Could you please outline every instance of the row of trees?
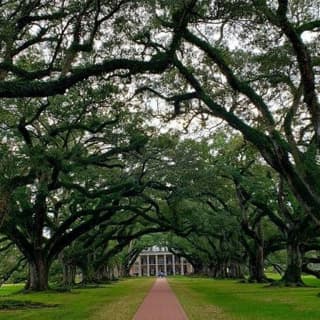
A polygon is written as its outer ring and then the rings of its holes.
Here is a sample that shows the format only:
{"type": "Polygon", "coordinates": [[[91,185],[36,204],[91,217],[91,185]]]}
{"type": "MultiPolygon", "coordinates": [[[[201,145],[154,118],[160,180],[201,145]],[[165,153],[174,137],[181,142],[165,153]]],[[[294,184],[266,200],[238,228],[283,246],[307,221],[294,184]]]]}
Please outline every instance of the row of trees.
{"type": "MultiPolygon", "coordinates": [[[[2,160],[1,185],[4,190],[3,197],[6,204],[1,232],[9,240],[17,246],[29,264],[29,276],[28,289],[35,290],[47,289],[49,268],[68,245],[84,247],[81,254],[76,257],[84,261],[92,251],[103,263],[110,256],[118,252],[133,239],[149,232],[166,230],[166,226],[155,226],[153,220],[149,221],[147,216],[157,209],[147,193],[164,187],[150,178],[144,179],[146,164],[149,160],[151,152],[154,156],[158,149],[155,138],[149,140],[147,128],[143,128],[139,114],[131,114],[113,96],[112,89],[101,81],[98,89],[92,89],[89,95],[86,87],[80,86],[71,90],[66,97],[54,97],[43,100],[16,101],[9,105],[3,105],[3,125],[1,129],[2,145],[2,160]],[[144,151],[147,144],[151,150],[144,151]],[[113,240],[111,247],[108,243],[113,240]]],[[[90,278],[88,268],[82,267],[87,273],[86,277],[90,278]]]]}
{"type": "Polygon", "coordinates": [[[4,249],[8,241],[15,244],[30,266],[28,289],[42,290],[48,287],[48,275],[51,264],[70,246],[88,248],[92,245],[99,257],[108,257],[120,250],[133,239],[149,232],[171,230],[202,250],[208,261],[216,261],[209,269],[217,276],[231,269],[240,275],[239,263],[245,256],[249,258],[251,279],[264,282],[263,261],[273,252],[285,248],[288,256],[287,267],[283,279],[286,284],[302,284],[301,269],[308,270],[308,252],[318,248],[317,240],[319,225],[319,73],[319,2],[311,0],[295,1],[238,0],[222,1],[215,0],[143,1],[122,0],[50,1],[26,0],[1,2],[0,39],[1,155],[0,196],[0,220],[4,249]],[[157,122],[155,114],[158,105],[161,114],[187,124],[201,122],[205,131],[215,125],[218,118],[234,129],[225,131],[235,139],[212,135],[219,145],[207,140],[199,145],[190,141],[175,147],[179,139],[163,137],[149,127],[157,122]],[[243,140],[236,135],[236,131],[242,134],[243,140]]]}
{"type": "MultiPolygon", "coordinates": [[[[261,159],[258,153],[239,136],[234,136],[230,139],[226,137],[225,133],[218,133],[202,142],[187,141],[183,143],[181,155],[187,156],[190,166],[188,174],[185,162],[179,175],[184,179],[174,202],[174,209],[195,225],[190,228],[191,232],[183,238],[175,236],[170,240],[171,246],[182,252],[194,265],[197,271],[218,277],[233,277],[238,278],[249,272],[249,281],[262,282],[272,281],[265,276],[265,267],[269,266],[283,274],[280,284],[303,286],[301,276],[303,271],[319,276],[310,263],[318,263],[319,238],[318,227],[312,222],[312,218],[304,214],[302,209],[287,185],[281,177],[261,159]],[[287,259],[281,263],[275,258],[279,253],[287,259]]],[[[179,170],[178,163],[175,172],[179,170]]]]}
{"type": "MultiPolygon", "coordinates": [[[[316,226],[311,223],[310,217],[301,214],[301,208],[285,183],[261,158],[258,153],[239,136],[228,138],[225,132],[219,132],[201,141],[187,140],[181,141],[175,136],[165,135],[149,140],[138,153],[132,152],[144,161],[140,164],[136,161],[128,179],[139,177],[139,181],[128,191],[128,181],[122,181],[126,186],[117,184],[117,192],[109,193],[114,184],[107,188],[99,189],[96,180],[94,192],[81,186],[81,181],[67,189],[68,198],[59,198],[55,203],[55,212],[49,205],[45,211],[41,237],[35,238],[32,233],[38,226],[37,215],[31,214],[24,219],[24,206],[33,213],[35,204],[28,185],[15,190],[16,211],[11,211],[2,227],[2,251],[9,251],[13,243],[23,253],[12,270],[16,270],[24,260],[29,264],[29,279],[27,287],[32,290],[42,290],[48,288],[48,275],[53,262],[60,261],[63,272],[63,284],[74,285],[76,268],[80,268],[84,284],[112,278],[115,265],[122,275],[126,275],[139,252],[156,240],[136,241],[146,234],[170,232],[164,242],[174,251],[186,257],[194,266],[196,273],[204,273],[214,277],[242,278],[249,272],[249,281],[269,282],[264,272],[266,265],[283,268],[282,284],[303,286],[302,271],[318,275],[317,271],[310,269],[310,263],[317,263],[320,243],[316,226]],[[287,262],[280,265],[273,258],[277,252],[286,252],[287,262]],[[53,251],[55,242],[59,243],[59,250],[53,251]],[[102,212],[99,203],[103,203],[102,212]],[[104,208],[111,208],[111,213],[104,208]]],[[[113,169],[108,167],[105,172],[112,173],[113,169]]],[[[51,200],[50,192],[47,197],[51,200]]]]}

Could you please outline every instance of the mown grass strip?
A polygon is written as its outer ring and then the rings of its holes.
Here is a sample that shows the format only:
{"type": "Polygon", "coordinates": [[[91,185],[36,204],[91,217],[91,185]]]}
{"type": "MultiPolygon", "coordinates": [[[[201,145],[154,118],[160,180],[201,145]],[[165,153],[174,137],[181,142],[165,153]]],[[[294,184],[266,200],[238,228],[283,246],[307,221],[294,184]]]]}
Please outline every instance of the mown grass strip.
{"type": "Polygon", "coordinates": [[[150,278],[136,278],[123,280],[97,288],[84,289],[76,289],[69,292],[57,292],[51,291],[40,293],[30,293],[28,294],[18,293],[22,286],[5,286],[0,289],[0,304],[8,299],[22,302],[27,300],[31,302],[58,305],[54,308],[49,308],[14,310],[0,311],[0,320],[62,320],[100,320],[104,319],[111,320],[131,320],[143,299],[151,287],[154,279],[150,278]]]}
{"type": "Polygon", "coordinates": [[[320,281],[315,279],[308,278],[304,281],[316,287],[302,288],[282,288],[268,287],[258,284],[242,284],[234,281],[199,278],[180,278],[170,278],[170,284],[188,315],[190,320],[272,320],[316,320],[320,319],[320,298],[318,294],[320,291],[320,281]]]}

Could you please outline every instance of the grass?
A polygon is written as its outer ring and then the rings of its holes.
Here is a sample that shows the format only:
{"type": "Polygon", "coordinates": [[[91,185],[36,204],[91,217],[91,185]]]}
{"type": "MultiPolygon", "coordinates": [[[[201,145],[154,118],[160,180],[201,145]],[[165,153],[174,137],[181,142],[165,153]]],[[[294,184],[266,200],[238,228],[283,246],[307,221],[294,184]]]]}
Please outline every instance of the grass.
{"type": "Polygon", "coordinates": [[[1,301],[0,302],[0,310],[12,310],[23,309],[38,308],[42,308],[55,307],[58,305],[40,303],[40,302],[25,301],[11,300],[3,300],[1,301]]]}
{"type": "MultiPolygon", "coordinates": [[[[300,288],[290,288],[268,287],[258,284],[242,284],[235,281],[204,278],[173,277],[169,279],[170,285],[176,293],[190,320],[297,320],[320,320],[320,298],[318,294],[320,290],[320,281],[309,276],[304,279],[307,284],[314,287],[300,288]]],[[[8,309],[0,311],[0,319],[13,320],[93,320],[131,320],[140,304],[152,285],[154,278],[135,278],[124,280],[97,288],[74,289],[70,292],[57,292],[51,291],[42,293],[24,294],[18,291],[23,287],[19,285],[7,285],[0,288],[0,306],[7,302],[14,307],[23,308],[14,310],[8,309]],[[32,308],[24,305],[25,301],[39,304],[58,305],[55,307],[32,308]]]]}
{"type": "Polygon", "coordinates": [[[104,319],[113,320],[128,320],[132,319],[138,307],[149,290],[154,280],[153,278],[138,278],[136,279],[128,279],[103,286],[99,288],[76,289],[69,292],[49,292],[26,294],[18,292],[23,288],[19,285],[7,285],[0,288],[0,304],[9,300],[34,302],[41,303],[59,305],[56,307],[44,308],[38,309],[4,310],[0,311],[0,319],[13,320],[74,320],[100,320],[104,319]]]}
{"type": "Polygon", "coordinates": [[[320,281],[311,277],[307,277],[303,280],[308,284],[316,287],[302,288],[286,288],[268,287],[258,284],[242,284],[235,281],[225,280],[216,280],[201,278],[194,278],[179,277],[169,279],[170,285],[177,295],[190,320],[272,320],[316,320],[320,319],[320,298],[318,294],[320,291],[320,281]]]}

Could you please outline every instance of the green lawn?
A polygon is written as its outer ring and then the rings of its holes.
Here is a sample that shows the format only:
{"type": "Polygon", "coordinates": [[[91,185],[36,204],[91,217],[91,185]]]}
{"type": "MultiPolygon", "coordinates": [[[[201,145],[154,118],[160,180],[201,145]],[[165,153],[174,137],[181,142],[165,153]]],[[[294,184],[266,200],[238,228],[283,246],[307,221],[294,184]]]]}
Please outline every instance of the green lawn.
{"type": "MultiPolygon", "coordinates": [[[[317,296],[320,291],[320,281],[309,277],[304,280],[310,285],[317,286],[313,288],[277,288],[254,284],[240,284],[235,281],[221,280],[216,280],[201,278],[175,277],[169,279],[170,284],[181,302],[190,320],[296,320],[320,320],[320,297],[317,296]]],[[[131,320],[141,302],[151,287],[155,278],[137,278],[123,280],[100,288],[78,289],[68,293],[58,293],[52,292],[29,294],[16,293],[23,286],[13,285],[7,285],[0,288],[0,303],[4,300],[19,300],[58,304],[58,307],[9,311],[0,311],[0,319],[13,320],[115,320],[131,320]]]]}
{"type": "Polygon", "coordinates": [[[68,293],[59,293],[53,292],[26,294],[16,294],[23,287],[16,285],[7,285],[0,288],[0,302],[4,300],[24,300],[40,302],[48,304],[58,304],[58,307],[9,311],[0,311],[0,319],[13,320],[96,320],[131,320],[141,302],[151,287],[154,279],[139,278],[133,279],[123,280],[100,288],[78,289],[68,293]]]}
{"type": "Polygon", "coordinates": [[[310,277],[305,278],[305,282],[310,285],[316,286],[316,288],[283,288],[267,287],[257,284],[241,284],[234,281],[224,280],[216,280],[200,278],[188,278],[178,277],[169,279],[171,287],[175,292],[189,317],[189,320],[276,320],[316,320],[320,319],[320,297],[316,295],[320,292],[320,281],[310,277]]]}

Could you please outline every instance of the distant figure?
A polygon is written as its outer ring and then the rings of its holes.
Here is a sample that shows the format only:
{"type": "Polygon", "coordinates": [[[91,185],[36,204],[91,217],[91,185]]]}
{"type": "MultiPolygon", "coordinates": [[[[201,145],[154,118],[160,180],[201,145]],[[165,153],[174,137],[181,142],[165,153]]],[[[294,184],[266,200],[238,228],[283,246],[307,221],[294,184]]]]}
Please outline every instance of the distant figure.
{"type": "Polygon", "coordinates": [[[163,278],[165,276],[164,272],[160,271],[158,274],[159,277],[163,278]]]}

